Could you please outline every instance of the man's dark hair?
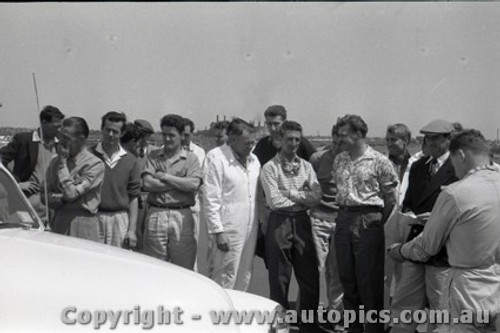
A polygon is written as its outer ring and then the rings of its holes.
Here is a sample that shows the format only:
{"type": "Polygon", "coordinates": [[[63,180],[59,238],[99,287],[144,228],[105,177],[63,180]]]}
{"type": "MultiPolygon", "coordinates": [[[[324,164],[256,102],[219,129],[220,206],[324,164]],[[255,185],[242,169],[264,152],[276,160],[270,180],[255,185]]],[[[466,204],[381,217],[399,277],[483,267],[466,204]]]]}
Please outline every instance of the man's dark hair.
{"type": "Polygon", "coordinates": [[[168,114],[170,115],[166,115],[161,119],[160,126],[161,127],[172,127],[176,128],[179,133],[180,134],[184,133],[185,129],[185,121],[183,117],[179,115],[175,114],[168,114]]]}
{"type": "Polygon", "coordinates": [[[398,124],[389,125],[387,128],[387,133],[395,136],[402,139],[403,140],[408,143],[411,141],[411,132],[410,130],[406,125],[401,123],[396,123],[398,124]]]}
{"type": "Polygon", "coordinates": [[[63,127],[75,127],[80,135],[82,135],[87,139],[89,135],[89,128],[87,123],[84,118],[78,117],[71,117],[64,119],[64,120],[62,124],[63,127]]]}
{"type": "Polygon", "coordinates": [[[227,129],[230,123],[228,123],[230,122],[225,120],[223,121],[219,121],[214,124],[213,128],[216,129],[221,130],[225,129],[227,132],[227,129]]]}
{"type": "Polygon", "coordinates": [[[338,128],[337,124],[334,124],[332,127],[331,131],[331,135],[334,136],[334,135],[338,135],[338,128]]]}
{"type": "Polygon", "coordinates": [[[122,136],[120,140],[121,143],[127,143],[131,141],[138,141],[144,137],[145,133],[139,129],[140,128],[133,123],[127,122],[124,127],[122,136]]]}
{"type": "Polygon", "coordinates": [[[284,106],[280,105],[273,105],[271,106],[270,106],[265,110],[264,115],[266,117],[272,117],[281,116],[284,122],[287,118],[287,111],[284,106]]]}
{"type": "Polygon", "coordinates": [[[195,127],[194,123],[191,119],[187,118],[184,118],[184,126],[190,126],[190,130],[192,134],[193,133],[195,129],[195,127]]]}
{"type": "Polygon", "coordinates": [[[245,130],[249,132],[250,133],[255,133],[256,131],[255,126],[247,122],[240,118],[234,118],[229,124],[227,128],[227,134],[233,136],[241,136],[245,130]]]}
{"type": "Polygon", "coordinates": [[[359,116],[357,115],[352,115],[348,114],[338,119],[337,123],[337,127],[339,128],[346,125],[349,125],[351,131],[360,133],[362,138],[365,138],[368,131],[368,127],[364,120],[359,116]]]}
{"type": "Polygon", "coordinates": [[[40,113],[40,121],[50,122],[54,119],[59,120],[64,118],[65,116],[64,115],[58,108],[51,105],[48,105],[44,107],[40,113]]]}
{"type": "Polygon", "coordinates": [[[302,133],[302,127],[298,122],[292,121],[286,121],[280,126],[279,133],[281,137],[283,137],[286,131],[298,131],[302,133]]]}
{"type": "Polygon", "coordinates": [[[485,153],[489,153],[490,147],[488,143],[480,131],[473,129],[468,129],[460,132],[453,136],[451,140],[449,149],[451,154],[455,154],[460,149],[464,150],[468,150],[476,154],[485,153]]]}
{"type": "Polygon", "coordinates": [[[101,130],[105,125],[105,121],[107,120],[111,122],[122,122],[123,124],[121,130],[123,132],[125,125],[127,121],[126,116],[123,112],[109,111],[111,112],[107,112],[103,117],[102,115],[101,130]]]}

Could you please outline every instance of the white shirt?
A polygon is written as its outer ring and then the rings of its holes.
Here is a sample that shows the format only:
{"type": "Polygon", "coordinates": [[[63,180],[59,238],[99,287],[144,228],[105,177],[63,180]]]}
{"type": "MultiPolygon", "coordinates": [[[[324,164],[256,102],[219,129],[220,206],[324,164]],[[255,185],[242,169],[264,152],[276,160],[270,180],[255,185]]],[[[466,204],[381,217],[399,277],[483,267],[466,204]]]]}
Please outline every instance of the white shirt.
{"type": "Polygon", "coordinates": [[[200,163],[200,165],[204,165],[203,164],[206,154],[204,150],[204,149],[192,142],[191,141],[189,147],[185,147],[186,150],[195,154],[197,157],[200,163]]]}
{"type": "Polygon", "coordinates": [[[254,154],[250,154],[246,168],[237,160],[231,148],[225,144],[208,152],[203,169],[204,189],[202,193],[203,197],[202,203],[203,211],[206,221],[209,234],[212,234],[221,232],[245,235],[250,231],[253,224],[257,223],[256,204],[257,187],[260,170],[260,164],[257,158],[254,154]]]}
{"type": "Polygon", "coordinates": [[[119,144],[119,150],[112,155],[113,156],[108,156],[102,147],[102,142],[99,142],[96,147],[96,151],[101,154],[104,158],[104,162],[108,165],[110,169],[113,169],[117,164],[121,158],[127,154],[127,153],[119,144]]]}

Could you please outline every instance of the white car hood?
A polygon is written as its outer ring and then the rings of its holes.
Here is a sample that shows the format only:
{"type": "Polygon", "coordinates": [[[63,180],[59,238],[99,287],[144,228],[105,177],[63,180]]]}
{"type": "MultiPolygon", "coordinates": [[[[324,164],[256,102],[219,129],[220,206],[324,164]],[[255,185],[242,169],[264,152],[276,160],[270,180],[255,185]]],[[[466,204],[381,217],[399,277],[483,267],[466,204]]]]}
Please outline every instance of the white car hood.
{"type": "MultiPolygon", "coordinates": [[[[112,311],[142,309],[140,310],[154,310],[161,306],[166,310],[172,310],[179,306],[184,312],[182,318],[184,322],[181,326],[173,324],[153,327],[170,332],[237,332],[238,328],[234,325],[214,326],[207,325],[209,310],[234,309],[230,298],[222,288],[212,281],[198,274],[144,255],[92,242],[38,230],[4,229],[0,231],[0,296],[0,331],[63,331],[83,329],[94,330],[92,323],[88,325],[64,325],[61,319],[63,309],[69,307],[92,312],[99,310],[112,311]],[[191,320],[192,315],[201,315],[203,320],[191,320]]],[[[127,325],[119,324],[118,330],[142,330],[141,325],[134,324],[133,320],[127,325]]],[[[105,324],[100,329],[110,329],[109,324],[105,324]]],[[[76,313],[72,313],[70,318],[76,318],[76,313]]]]}

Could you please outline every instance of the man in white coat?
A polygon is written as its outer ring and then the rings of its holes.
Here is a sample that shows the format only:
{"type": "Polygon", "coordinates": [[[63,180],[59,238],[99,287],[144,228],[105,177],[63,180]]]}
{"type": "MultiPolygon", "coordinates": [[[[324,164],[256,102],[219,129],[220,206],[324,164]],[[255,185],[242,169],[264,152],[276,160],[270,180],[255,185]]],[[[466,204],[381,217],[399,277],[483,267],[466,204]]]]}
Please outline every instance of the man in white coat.
{"type": "Polygon", "coordinates": [[[209,277],[225,288],[247,291],[250,284],[257,232],[256,197],[258,180],[260,169],[260,164],[256,156],[251,153],[256,141],[256,131],[254,126],[236,117],[229,125],[227,132],[230,140],[225,144],[212,150],[207,154],[203,171],[204,187],[202,194],[202,207],[208,230],[210,236],[208,268],[209,277]]]}

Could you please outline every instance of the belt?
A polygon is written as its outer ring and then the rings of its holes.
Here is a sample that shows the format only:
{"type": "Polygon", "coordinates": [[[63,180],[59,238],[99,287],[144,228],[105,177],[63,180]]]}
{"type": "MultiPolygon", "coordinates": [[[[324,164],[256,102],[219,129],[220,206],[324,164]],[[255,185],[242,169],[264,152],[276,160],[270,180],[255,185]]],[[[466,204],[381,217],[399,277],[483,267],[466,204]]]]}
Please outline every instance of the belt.
{"type": "Polygon", "coordinates": [[[381,212],[383,208],[379,206],[367,205],[359,205],[355,206],[339,206],[339,210],[341,211],[350,212],[358,212],[362,213],[371,212],[381,212]]]}
{"type": "Polygon", "coordinates": [[[297,216],[306,214],[307,216],[307,210],[292,211],[282,210],[274,210],[270,212],[278,215],[293,216],[297,216]]]}
{"type": "Polygon", "coordinates": [[[148,203],[149,206],[157,208],[164,209],[175,210],[188,209],[192,207],[192,205],[164,205],[158,204],[148,203]]]}

